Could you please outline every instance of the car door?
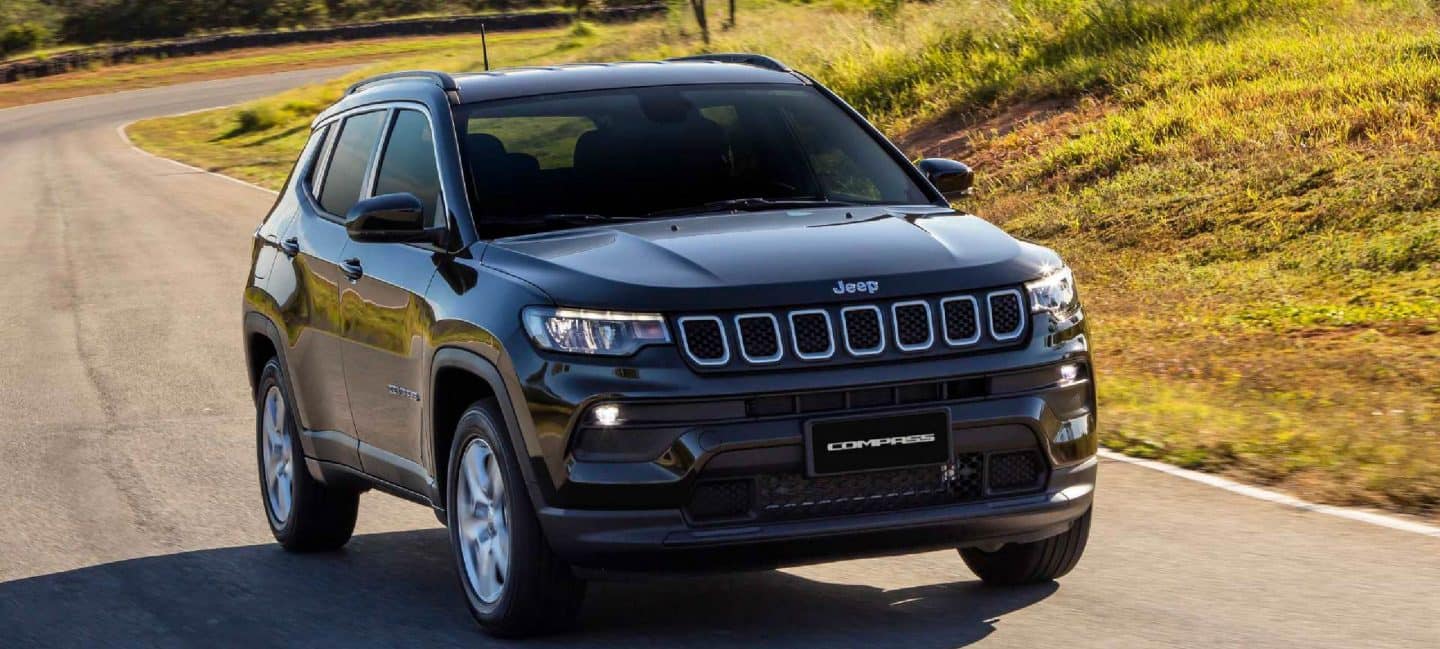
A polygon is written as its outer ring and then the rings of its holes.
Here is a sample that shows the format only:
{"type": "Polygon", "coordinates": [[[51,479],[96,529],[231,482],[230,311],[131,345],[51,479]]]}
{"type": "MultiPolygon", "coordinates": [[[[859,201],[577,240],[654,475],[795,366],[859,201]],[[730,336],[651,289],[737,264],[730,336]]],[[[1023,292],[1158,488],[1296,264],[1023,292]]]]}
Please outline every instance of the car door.
{"type": "Polygon", "coordinates": [[[289,274],[297,285],[292,303],[285,305],[286,319],[301,322],[300,328],[289,322],[286,328],[295,333],[287,359],[305,433],[307,452],[317,458],[359,467],[358,444],[343,373],[340,289],[348,281],[340,261],[349,239],[343,224],[343,215],[359,199],[386,115],[382,110],[354,114],[325,126],[331,132],[326,147],[299,194],[300,211],[283,244],[294,271],[289,274]]]}
{"type": "MultiPolygon", "coordinates": [[[[433,317],[423,297],[436,270],[435,255],[441,252],[432,246],[399,243],[351,242],[342,255],[354,274],[341,288],[341,304],[344,332],[345,378],[360,445],[361,462],[367,473],[419,493],[428,493],[428,473],[423,466],[422,428],[427,374],[425,334],[433,317]]],[[[418,107],[393,107],[387,117],[387,132],[378,154],[367,196],[407,192],[419,198],[431,227],[447,224],[436,156],[436,132],[426,112],[418,107]]]]}

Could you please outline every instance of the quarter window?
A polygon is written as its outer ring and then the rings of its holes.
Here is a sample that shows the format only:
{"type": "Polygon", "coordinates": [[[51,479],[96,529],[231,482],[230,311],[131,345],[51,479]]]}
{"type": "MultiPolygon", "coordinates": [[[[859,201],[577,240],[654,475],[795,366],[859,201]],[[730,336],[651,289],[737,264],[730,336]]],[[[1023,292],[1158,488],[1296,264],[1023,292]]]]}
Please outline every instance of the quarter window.
{"type": "Polygon", "coordinates": [[[382,156],[373,194],[409,193],[419,198],[423,206],[426,222],[432,227],[442,226],[445,222],[436,213],[441,192],[432,133],[427,117],[418,111],[402,110],[397,113],[382,156]]]}
{"type": "Polygon", "coordinates": [[[370,162],[386,115],[386,111],[376,111],[353,116],[345,120],[334,148],[322,188],[320,204],[327,213],[343,217],[359,201],[370,162]]]}
{"type": "Polygon", "coordinates": [[[322,156],[324,151],[327,137],[331,128],[327,125],[315,131],[312,135],[310,142],[307,146],[305,156],[300,163],[305,167],[304,184],[304,190],[313,194],[315,188],[319,184],[322,156]]]}

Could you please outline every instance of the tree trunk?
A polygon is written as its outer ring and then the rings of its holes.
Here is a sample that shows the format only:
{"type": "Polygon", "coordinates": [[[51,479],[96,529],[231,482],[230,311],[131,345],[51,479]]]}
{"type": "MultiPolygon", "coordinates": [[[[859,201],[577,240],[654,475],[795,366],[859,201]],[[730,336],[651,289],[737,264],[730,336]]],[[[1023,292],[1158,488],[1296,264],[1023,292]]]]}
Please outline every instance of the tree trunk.
{"type": "Polygon", "coordinates": [[[710,32],[709,34],[705,5],[705,0],[690,0],[698,24],[702,33],[702,40],[707,46],[710,42],[710,32]]]}
{"type": "Polygon", "coordinates": [[[729,12],[727,28],[734,28],[736,25],[736,0],[729,0],[729,12]]]}

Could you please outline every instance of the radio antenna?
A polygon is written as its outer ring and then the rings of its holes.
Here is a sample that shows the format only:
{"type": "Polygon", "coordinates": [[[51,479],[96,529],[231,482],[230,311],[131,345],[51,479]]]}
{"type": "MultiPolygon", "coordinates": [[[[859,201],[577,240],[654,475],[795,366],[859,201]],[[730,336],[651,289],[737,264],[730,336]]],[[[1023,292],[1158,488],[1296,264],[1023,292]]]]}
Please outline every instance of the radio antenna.
{"type": "Polygon", "coordinates": [[[485,24],[482,22],[480,25],[480,32],[482,40],[482,50],[483,62],[485,71],[490,71],[490,66],[488,58],[488,49],[485,24]]]}

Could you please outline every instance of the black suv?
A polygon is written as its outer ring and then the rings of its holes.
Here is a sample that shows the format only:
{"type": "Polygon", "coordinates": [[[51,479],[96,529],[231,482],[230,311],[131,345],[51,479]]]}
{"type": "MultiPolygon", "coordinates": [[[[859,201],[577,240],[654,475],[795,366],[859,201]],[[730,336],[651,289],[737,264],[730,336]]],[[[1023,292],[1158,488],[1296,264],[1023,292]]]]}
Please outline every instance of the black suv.
{"type": "Polygon", "coordinates": [[[972,173],[961,163],[930,158],[914,165],[853,109],[815,81],[763,56],[712,55],[679,60],[512,69],[456,76],[426,71],[386,75],[361,82],[315,120],[311,137],[278,200],[257,232],[243,308],[249,371],[256,399],[260,480],[270,526],[284,548],[301,551],[338,549],[352,535],[360,492],[373,488],[431,507],[448,528],[464,597],[478,622],[492,633],[514,635],[554,629],[575,618],[587,578],[615,571],[730,569],[953,547],[986,583],[1014,584],[1059,578],[1075,565],[1086,543],[1096,471],[1095,399],[1085,326],[1071,273],[1055,253],[950,209],[947,199],[969,193],[972,173]]]}

